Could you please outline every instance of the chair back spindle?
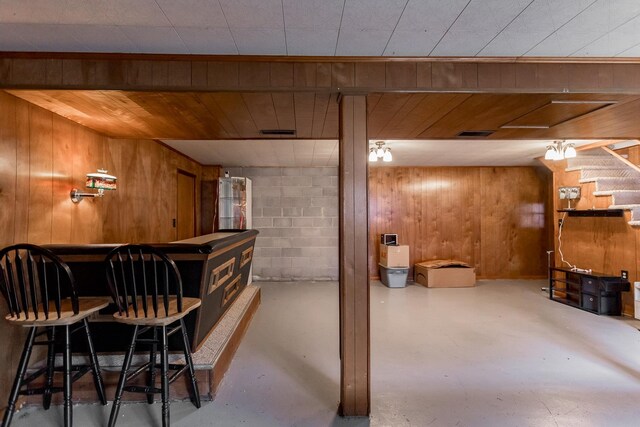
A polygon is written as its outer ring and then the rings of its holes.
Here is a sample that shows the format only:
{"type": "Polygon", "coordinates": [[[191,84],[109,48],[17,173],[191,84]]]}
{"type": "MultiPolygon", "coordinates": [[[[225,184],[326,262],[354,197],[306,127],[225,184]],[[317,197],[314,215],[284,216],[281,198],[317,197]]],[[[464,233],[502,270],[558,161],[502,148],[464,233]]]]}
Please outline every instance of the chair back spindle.
{"type": "Polygon", "coordinates": [[[69,267],[57,256],[47,249],[31,244],[16,244],[0,250],[0,291],[8,304],[9,314],[12,318],[19,318],[40,320],[42,315],[46,321],[53,317],[60,319],[62,310],[62,300],[70,297],[73,313],[78,315],[79,309],[78,296],[73,275],[69,267]]]}
{"type": "Polygon", "coordinates": [[[161,251],[148,245],[136,244],[130,244],[118,247],[111,251],[105,258],[105,264],[108,284],[111,295],[117,307],[119,315],[127,317],[152,317],[167,316],[170,311],[170,303],[172,299],[176,300],[178,312],[182,312],[182,281],[176,265],[168,256],[161,251]]]}

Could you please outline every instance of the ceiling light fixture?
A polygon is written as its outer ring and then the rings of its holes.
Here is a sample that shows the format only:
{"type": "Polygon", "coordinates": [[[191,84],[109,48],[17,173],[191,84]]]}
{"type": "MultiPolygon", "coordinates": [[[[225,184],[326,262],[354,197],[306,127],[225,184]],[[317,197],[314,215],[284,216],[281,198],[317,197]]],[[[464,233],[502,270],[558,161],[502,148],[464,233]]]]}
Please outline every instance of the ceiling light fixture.
{"type": "Polygon", "coordinates": [[[385,147],[385,143],[386,142],[382,141],[375,142],[376,147],[371,147],[369,153],[369,161],[374,162],[381,158],[385,162],[392,162],[392,156],[390,147],[385,147]]]}
{"type": "Polygon", "coordinates": [[[577,153],[576,154],[575,144],[571,143],[567,143],[564,141],[555,141],[554,143],[546,147],[547,150],[544,156],[545,160],[551,160],[555,161],[560,160],[576,157],[577,153]]]}

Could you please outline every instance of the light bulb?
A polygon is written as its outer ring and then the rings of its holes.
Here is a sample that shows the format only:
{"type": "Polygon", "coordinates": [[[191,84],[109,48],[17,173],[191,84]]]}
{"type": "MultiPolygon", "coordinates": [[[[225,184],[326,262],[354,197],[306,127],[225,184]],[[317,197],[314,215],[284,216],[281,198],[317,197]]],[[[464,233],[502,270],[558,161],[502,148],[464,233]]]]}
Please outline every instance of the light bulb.
{"type": "Polygon", "coordinates": [[[378,158],[382,158],[383,157],[385,152],[381,145],[379,145],[376,151],[376,155],[378,158]]]}
{"type": "Polygon", "coordinates": [[[577,154],[576,151],[574,144],[568,144],[564,150],[564,158],[575,158],[577,154]]]}
{"type": "Polygon", "coordinates": [[[371,162],[373,162],[377,161],[378,157],[376,153],[376,152],[375,148],[371,148],[369,154],[368,160],[371,162]]]}
{"type": "Polygon", "coordinates": [[[391,150],[390,148],[386,148],[383,155],[383,161],[386,162],[390,162],[392,161],[392,157],[391,150]]]}

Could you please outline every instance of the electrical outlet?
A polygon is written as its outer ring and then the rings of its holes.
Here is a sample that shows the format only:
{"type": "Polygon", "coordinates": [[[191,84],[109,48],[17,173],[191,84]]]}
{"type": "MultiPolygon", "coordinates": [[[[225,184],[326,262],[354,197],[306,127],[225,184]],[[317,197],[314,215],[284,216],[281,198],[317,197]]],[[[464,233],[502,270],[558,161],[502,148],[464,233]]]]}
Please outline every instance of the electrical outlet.
{"type": "Polygon", "coordinates": [[[627,280],[628,280],[628,271],[626,270],[621,270],[621,278],[627,280]]]}

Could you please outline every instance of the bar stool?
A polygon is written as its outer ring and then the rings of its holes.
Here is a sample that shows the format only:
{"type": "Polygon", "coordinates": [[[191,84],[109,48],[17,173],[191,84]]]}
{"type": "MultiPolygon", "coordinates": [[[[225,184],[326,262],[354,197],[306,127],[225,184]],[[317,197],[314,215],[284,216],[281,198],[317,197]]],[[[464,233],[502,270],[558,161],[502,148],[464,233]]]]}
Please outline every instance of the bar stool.
{"type": "Polygon", "coordinates": [[[109,304],[109,298],[78,298],[75,282],[71,270],[61,259],[47,249],[32,244],[17,244],[0,250],[0,291],[8,303],[9,314],[4,318],[11,324],[29,328],[28,334],[11,391],[2,426],[8,427],[12,420],[18,395],[43,394],[43,407],[49,410],[52,392],[64,392],[64,426],[72,426],[72,383],[89,371],[92,371],[95,387],[102,405],[107,405],[101,373],[91,337],[87,318],[109,304]],[[90,365],[80,365],[72,366],[71,353],[71,336],[78,331],[83,331],[88,344],[90,365]],[[25,377],[30,357],[34,345],[46,345],[48,349],[46,366],[25,377]],[[57,333],[63,333],[63,368],[55,367],[55,343],[57,333]],[[45,385],[39,388],[22,390],[22,387],[45,375],[45,385]],[[63,372],[63,387],[53,386],[54,372],[63,372]],[[36,337],[46,334],[46,340],[36,341],[36,337]],[[77,328],[71,329],[76,323],[81,323],[77,328]]]}
{"type": "Polygon", "coordinates": [[[133,325],[134,329],[128,350],[125,356],[108,425],[113,427],[117,419],[123,391],[142,393],[147,394],[147,400],[150,405],[154,402],[154,394],[162,394],[162,422],[164,427],[170,426],[169,395],[169,385],[184,372],[188,372],[193,395],[191,399],[197,409],[201,406],[189,343],[183,318],[191,311],[200,306],[201,299],[182,297],[182,281],[176,265],[167,255],[149,245],[131,245],[117,247],[107,255],[105,261],[109,290],[119,311],[113,315],[116,322],[133,325]],[[185,365],[168,364],[168,337],[177,332],[181,332],[185,361],[185,365]],[[129,373],[133,356],[137,343],[151,344],[149,362],[129,373]],[[126,385],[129,381],[147,370],[148,374],[146,386],[126,385]],[[161,388],[156,388],[155,373],[159,366],[161,374],[161,388]],[[160,364],[156,365],[157,347],[160,343],[160,364]],[[139,338],[148,331],[154,338],[139,338]],[[169,378],[169,370],[175,371],[169,378]]]}

